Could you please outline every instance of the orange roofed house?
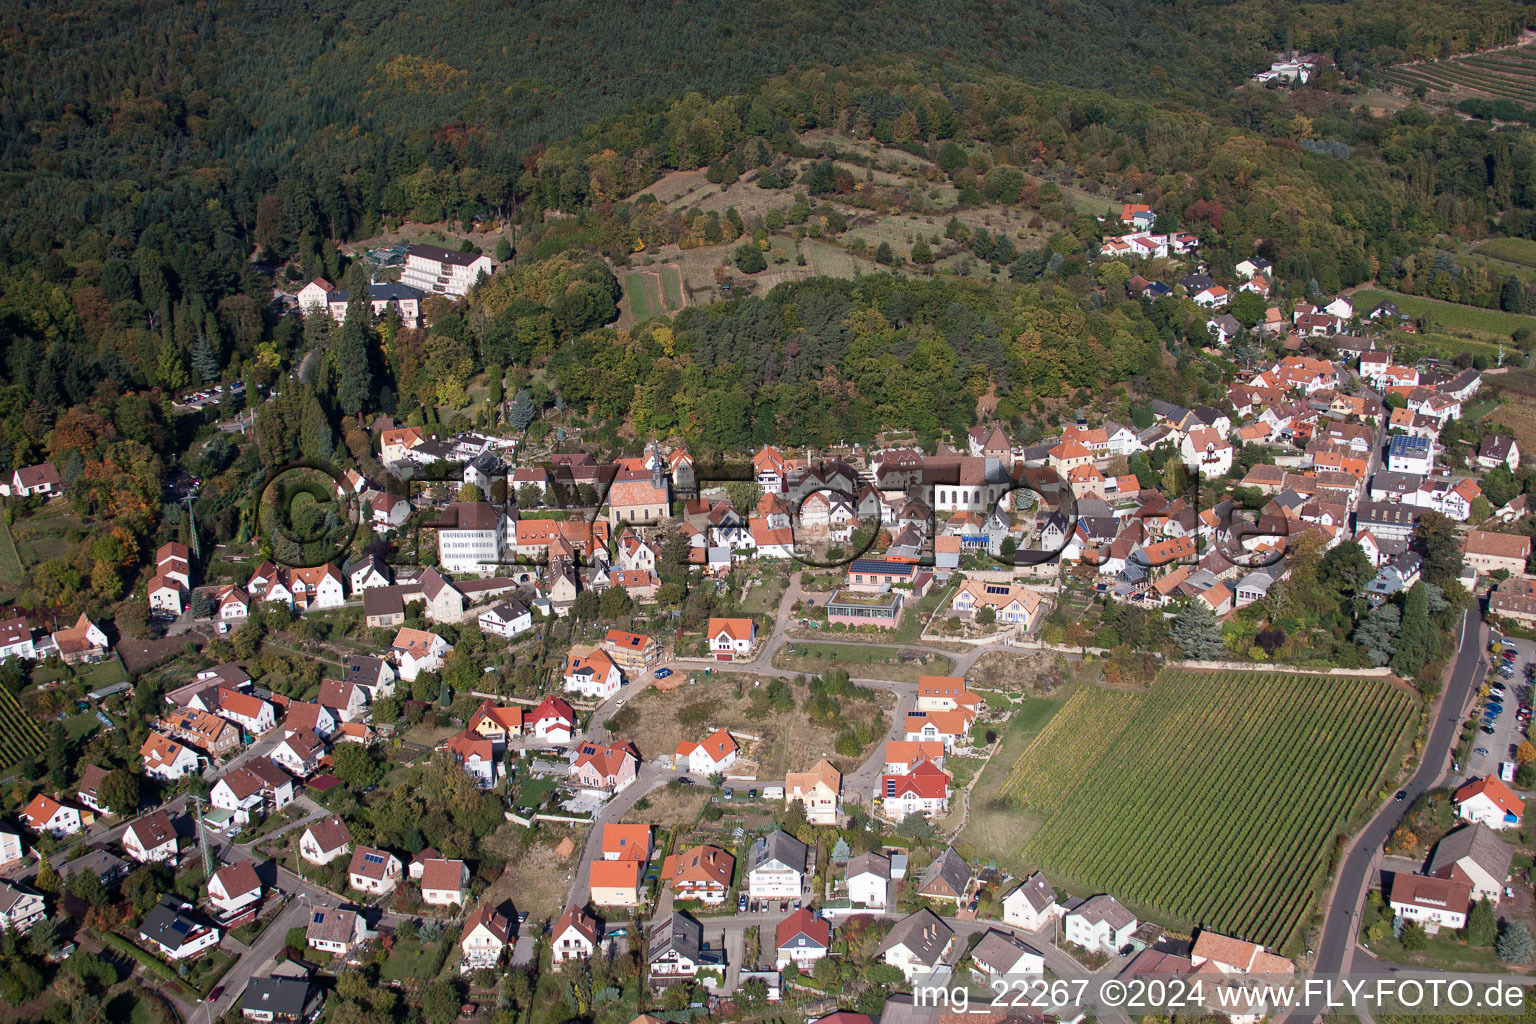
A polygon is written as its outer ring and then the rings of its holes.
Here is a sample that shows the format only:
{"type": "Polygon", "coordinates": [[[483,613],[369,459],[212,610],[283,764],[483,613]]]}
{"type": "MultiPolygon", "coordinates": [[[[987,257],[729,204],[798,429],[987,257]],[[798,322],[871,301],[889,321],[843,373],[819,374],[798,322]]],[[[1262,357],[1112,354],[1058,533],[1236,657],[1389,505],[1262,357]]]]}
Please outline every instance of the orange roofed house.
{"type": "Polygon", "coordinates": [[[645,866],[642,860],[593,860],[589,866],[590,899],[595,906],[635,907],[639,905],[641,876],[645,866]]]}
{"type": "Polygon", "coordinates": [[[632,860],[644,863],[649,860],[652,850],[652,826],[645,824],[604,824],[601,842],[601,859],[612,861],[632,860]]]}
{"type": "Polygon", "coordinates": [[[652,637],[614,629],[607,632],[601,648],[623,672],[631,674],[641,673],[655,663],[661,657],[661,645],[652,637]]]}
{"type": "Polygon", "coordinates": [[[812,824],[838,825],[840,817],[839,809],[842,775],[829,761],[819,760],[808,772],[787,773],[785,783],[786,806],[796,802],[803,804],[807,821],[812,824]]]}
{"type": "Polygon", "coordinates": [[[1499,779],[1493,776],[1487,776],[1481,779],[1468,782],[1454,792],[1453,801],[1459,819],[1470,822],[1481,823],[1492,829],[1501,830],[1519,827],[1524,811],[1523,801],[1499,779]]]}
{"type": "Polygon", "coordinates": [[[983,709],[986,704],[979,695],[966,689],[964,677],[923,675],[919,677],[916,710],[923,711],[948,711],[963,707],[969,709],[973,714],[983,709]]]}
{"type": "Polygon", "coordinates": [[[693,773],[708,775],[725,771],[734,766],[738,760],[739,748],[737,743],[727,730],[721,728],[701,742],[685,741],[678,746],[676,753],[677,766],[693,773]]]}
{"type": "Polygon", "coordinates": [[[743,659],[750,652],[755,641],[755,622],[750,618],[727,618],[713,617],[708,620],[707,637],[711,652],[716,660],[729,662],[743,659]]]}
{"type": "Polygon", "coordinates": [[[696,899],[708,904],[718,904],[724,901],[733,877],[734,858],[723,850],[707,845],[701,845],[668,857],[662,866],[661,877],[672,885],[675,896],[680,899],[696,899]]]}

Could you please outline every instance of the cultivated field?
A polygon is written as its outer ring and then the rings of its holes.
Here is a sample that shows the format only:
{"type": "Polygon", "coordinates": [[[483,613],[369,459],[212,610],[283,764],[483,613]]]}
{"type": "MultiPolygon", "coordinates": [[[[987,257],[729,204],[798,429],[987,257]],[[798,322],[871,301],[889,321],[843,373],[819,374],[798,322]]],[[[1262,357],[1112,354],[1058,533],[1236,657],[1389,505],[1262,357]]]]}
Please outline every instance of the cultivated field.
{"type": "Polygon", "coordinates": [[[1536,330],[1536,317],[1465,305],[1379,289],[1360,289],[1352,294],[1351,300],[1356,310],[1366,312],[1384,301],[1392,301],[1405,314],[1413,318],[1427,311],[1438,324],[1451,332],[1485,340],[1507,339],[1517,330],[1523,328],[1536,330]]]}
{"type": "Polygon", "coordinates": [[[9,690],[0,686],[0,769],[7,769],[20,762],[35,756],[43,750],[46,740],[39,726],[25,714],[15,697],[9,690]]]}
{"type": "Polygon", "coordinates": [[[1487,240],[1474,246],[1472,252],[1524,267],[1536,269],[1536,241],[1524,238],[1502,237],[1487,240]]]}
{"type": "Polygon", "coordinates": [[[675,263],[665,263],[625,272],[621,278],[624,293],[621,325],[640,323],[655,317],[673,314],[687,305],[680,268],[675,263]]]}
{"type": "Polygon", "coordinates": [[[1002,792],[1042,821],[1022,845],[1021,858],[1076,893],[1107,891],[1141,912],[1179,926],[1203,925],[1282,949],[1291,948],[1328,871],[1332,837],[1372,803],[1407,732],[1416,700],[1394,681],[1275,673],[1181,671],[1166,674],[1147,692],[1127,693],[1087,688],[1076,694],[1019,758],[1002,792]]]}
{"type": "Polygon", "coordinates": [[[1380,83],[1412,92],[1422,87],[1428,92],[1459,96],[1481,96],[1536,104],[1536,48],[1522,47],[1438,60],[1401,65],[1374,73],[1380,83]]]}

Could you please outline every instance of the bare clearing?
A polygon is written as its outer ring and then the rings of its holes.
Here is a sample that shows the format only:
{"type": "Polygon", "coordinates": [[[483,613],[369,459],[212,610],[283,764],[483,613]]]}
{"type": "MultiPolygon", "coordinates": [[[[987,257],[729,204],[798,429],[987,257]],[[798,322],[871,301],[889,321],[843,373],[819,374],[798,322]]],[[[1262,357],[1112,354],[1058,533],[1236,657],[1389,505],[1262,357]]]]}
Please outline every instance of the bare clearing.
{"type": "Polygon", "coordinates": [[[971,688],[1006,692],[1012,694],[1039,692],[1041,679],[1051,670],[1056,656],[1049,652],[1021,652],[993,651],[982,655],[972,666],[967,675],[968,684],[971,688]]]}
{"type": "Polygon", "coordinates": [[[506,858],[507,865],[501,876],[487,889],[486,901],[512,900],[518,912],[528,912],[530,923],[556,918],[561,912],[570,883],[570,876],[577,864],[576,852],[583,848],[586,831],[546,822],[531,832],[511,822],[503,826],[485,840],[488,849],[506,858]],[[570,856],[562,858],[556,851],[556,846],[565,838],[571,838],[573,850],[570,856]]]}
{"type": "Polygon", "coordinates": [[[833,721],[813,721],[801,710],[808,694],[807,687],[791,684],[796,708],[775,713],[767,707],[764,690],[769,681],[747,674],[694,675],[698,681],[665,693],[649,689],[628,703],[638,717],[635,725],[624,730],[624,738],[633,740],[646,759],[674,753],[680,742],[701,740],[717,728],[725,728],[738,738],[747,756],[760,758],[758,779],[782,779],[786,771],[807,769],[823,756],[844,772],[857,766],[868,752],[867,746],[855,756],[838,755],[834,750],[835,736],[847,724],[862,722],[872,725],[875,735],[883,738],[891,696],[881,691],[870,701],[843,700],[840,713],[833,721]]]}
{"type": "Polygon", "coordinates": [[[664,827],[668,826],[691,825],[697,821],[712,792],[709,787],[694,785],[669,785],[653,791],[619,817],[621,823],[651,824],[664,827]],[[647,805],[642,809],[639,805],[647,805]]]}

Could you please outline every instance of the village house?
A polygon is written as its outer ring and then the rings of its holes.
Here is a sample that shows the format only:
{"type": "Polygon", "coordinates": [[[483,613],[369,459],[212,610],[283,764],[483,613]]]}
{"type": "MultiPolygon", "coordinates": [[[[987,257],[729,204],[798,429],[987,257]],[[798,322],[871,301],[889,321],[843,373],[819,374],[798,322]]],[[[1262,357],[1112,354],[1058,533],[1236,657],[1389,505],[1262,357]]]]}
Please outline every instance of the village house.
{"type": "Polygon", "coordinates": [[[1036,872],[1002,896],[1003,922],[1025,931],[1038,931],[1064,912],[1064,908],[1057,903],[1055,891],[1040,872],[1036,872]]]}
{"type": "Polygon", "coordinates": [[[924,759],[907,772],[882,774],[878,783],[877,794],[881,814],[890,820],[899,821],[914,813],[929,817],[947,812],[951,793],[951,780],[949,774],[930,761],[924,759]]]}
{"type": "Polygon", "coordinates": [[[129,824],[123,833],[122,844],[129,857],[141,863],[174,861],[178,849],[176,829],[168,813],[163,810],[158,810],[129,824]]]}
{"type": "Polygon", "coordinates": [[[750,618],[727,618],[713,617],[708,620],[706,634],[711,652],[715,660],[728,662],[742,660],[750,653],[756,639],[755,622],[750,618]]]}
{"type": "Polygon", "coordinates": [[[727,771],[736,764],[739,754],[739,746],[727,730],[719,729],[701,742],[685,741],[679,744],[676,753],[677,766],[687,771],[706,776],[727,771]]]}
{"type": "Polygon", "coordinates": [[[1191,963],[1197,967],[1209,963],[1224,974],[1288,975],[1295,971],[1291,961],[1266,950],[1263,945],[1220,934],[1203,928],[1197,937],[1190,954],[1191,963]]]}
{"type": "Polygon", "coordinates": [[[1499,466],[1505,466],[1512,474],[1520,465],[1520,454],[1517,442],[1514,438],[1495,435],[1489,435],[1483,439],[1478,452],[1477,463],[1483,468],[1491,470],[1499,466]]]}
{"type": "Polygon", "coordinates": [[[1512,577],[1497,584],[1489,596],[1488,614],[1506,618],[1525,626],[1536,625],[1536,579],[1512,577]]]}
{"type": "Polygon", "coordinates": [[[285,736],[272,750],[268,756],[274,762],[298,778],[306,778],[315,771],[326,750],[323,742],[316,733],[308,729],[301,729],[285,736]]]}
{"type": "Polygon", "coordinates": [[[971,959],[976,971],[984,981],[1016,977],[1022,975],[1042,975],[1044,971],[1044,956],[1013,935],[997,929],[989,929],[971,951],[971,959]]]}
{"type": "Polygon", "coordinates": [[[558,964],[589,959],[595,951],[601,935],[601,925],[595,917],[578,907],[569,907],[551,927],[550,940],[553,963],[558,964]]]}
{"type": "Polygon", "coordinates": [[[473,779],[479,788],[488,789],[495,785],[498,762],[495,742],[467,729],[448,738],[437,748],[443,751],[473,779]]]}
{"type": "Polygon", "coordinates": [[[419,886],[423,902],[430,905],[443,906],[464,903],[470,877],[468,868],[464,861],[440,858],[430,858],[421,862],[421,874],[419,886]]]}
{"type": "Polygon", "coordinates": [[[139,750],[146,776],[164,781],[173,781],[196,771],[199,757],[192,749],[156,732],[151,732],[139,750]]]}
{"type": "Polygon", "coordinates": [[[680,899],[696,899],[708,904],[722,904],[731,885],[734,868],[734,858],[723,850],[712,846],[701,845],[667,857],[662,866],[660,877],[672,886],[675,896],[680,899]]]}
{"type": "Polygon", "coordinates": [[[819,761],[807,772],[791,772],[786,775],[784,790],[786,805],[797,802],[803,805],[807,821],[814,825],[837,825],[840,819],[840,796],[842,777],[840,772],[824,759],[819,761]]]}
{"type": "Polygon", "coordinates": [[[499,963],[506,950],[513,944],[513,917],[488,903],[481,903],[465,922],[460,941],[462,957],[460,970],[494,969],[499,963]]]}
{"type": "Polygon", "coordinates": [[[218,928],[207,926],[191,916],[192,906],[171,895],[165,895],[141,921],[138,930],[139,938],[160,952],[165,958],[175,961],[188,959],[218,944],[221,932],[218,928]]]}
{"type": "Polygon", "coordinates": [[[1458,818],[1464,821],[1482,824],[1497,831],[1518,828],[1523,814],[1523,801],[1498,778],[1490,775],[1466,783],[1455,791],[1452,800],[1458,818]]]}
{"type": "Polygon", "coordinates": [[[639,905],[641,878],[646,862],[638,860],[593,860],[589,865],[589,885],[591,902],[596,906],[635,907],[639,905]]]}
{"type": "Polygon", "coordinates": [[[583,653],[572,652],[568,657],[564,677],[564,690],[601,701],[606,700],[618,692],[624,681],[621,671],[605,650],[599,648],[583,653]]]}
{"type": "Polygon", "coordinates": [[[262,899],[262,886],[251,861],[242,859],[218,869],[207,883],[209,902],[226,915],[235,915],[250,908],[262,899]]]}
{"type": "Polygon", "coordinates": [[[16,884],[0,881],[0,933],[9,932],[25,933],[47,916],[44,898],[41,894],[16,884]]]}
{"type": "Polygon", "coordinates": [[[1067,941],[1091,951],[1097,950],[1113,954],[1129,944],[1130,938],[1138,926],[1137,918],[1112,896],[1100,894],[1075,900],[1067,905],[1064,915],[1064,934],[1067,941]]]}
{"type": "Polygon", "coordinates": [[[753,899],[801,899],[807,867],[808,849],[805,844],[781,829],[777,829],[767,835],[757,839],[749,849],[746,862],[747,888],[749,897],[753,899]]]}
{"type": "Polygon", "coordinates": [[[241,1012],[244,1019],[266,1024],[277,1022],[281,1024],[297,1024],[305,1018],[311,999],[310,985],[305,978],[279,976],[251,977],[240,1000],[241,1012]]]}
{"type": "Polygon", "coordinates": [[[807,907],[793,912],[778,924],[775,931],[776,958],[775,966],[781,969],[793,961],[802,972],[809,972],[819,960],[830,952],[832,933],[830,922],[825,918],[819,917],[807,907]]]}
{"type": "Polygon", "coordinates": [[[548,697],[535,708],[533,712],[524,716],[525,729],[531,729],[532,735],[554,743],[569,742],[575,732],[576,718],[574,710],[568,702],[556,697],[548,697]]]}
{"type": "Polygon", "coordinates": [[[570,769],[570,777],[573,783],[587,791],[616,794],[629,786],[636,780],[640,759],[637,749],[629,742],[604,745],[584,741],[578,748],[570,769]]]}
{"type": "Polygon", "coordinates": [[[917,891],[919,895],[931,899],[954,902],[958,908],[968,896],[972,874],[970,866],[952,847],[946,846],[928,866],[919,880],[917,891]]]}
{"type": "Polygon", "coordinates": [[[210,790],[209,801],[216,809],[229,811],[237,824],[246,825],[288,805],[294,799],[292,778],[268,757],[253,758],[248,764],[231,770],[218,780],[210,790]]]}
{"type": "Polygon", "coordinates": [[[845,876],[849,901],[856,906],[884,910],[890,901],[891,863],[890,858],[874,852],[866,852],[853,857],[846,867],[845,876]]]}
{"type": "Polygon", "coordinates": [[[340,817],[335,815],[309,825],[301,836],[299,847],[300,856],[307,862],[318,865],[324,865],[349,852],[352,847],[352,836],[340,817]]]}
{"type": "Polygon", "coordinates": [[[393,891],[398,884],[402,868],[400,859],[386,851],[368,847],[357,847],[353,852],[348,869],[348,885],[352,889],[371,894],[385,894],[393,891]]]}
{"type": "Polygon", "coordinates": [[[1442,837],[1436,846],[1427,873],[1436,877],[1464,881],[1471,885],[1471,901],[1487,899],[1494,905],[1498,905],[1513,870],[1514,848],[1500,838],[1484,824],[1474,823],[1460,828],[1442,837]]]}
{"type": "Polygon", "coordinates": [[[399,667],[400,678],[413,682],[421,672],[434,672],[441,669],[446,655],[453,649],[446,640],[434,633],[402,626],[393,641],[391,651],[399,667]]]}
{"type": "Polygon", "coordinates": [[[532,629],[532,613],[522,602],[515,600],[509,600],[497,604],[482,611],[477,620],[480,628],[485,634],[510,639],[532,629]]]}
{"type": "Polygon", "coordinates": [[[1404,921],[1418,922],[1428,934],[1435,935],[1442,927],[1460,931],[1466,926],[1468,911],[1472,901],[1472,886],[1469,882],[1452,878],[1443,878],[1401,872],[1394,874],[1389,902],[1393,914],[1404,921]]]}
{"type": "Polygon", "coordinates": [[[354,946],[364,941],[369,934],[362,915],[355,910],[315,906],[306,927],[306,945],[310,948],[335,955],[343,955],[354,946]]]}
{"type": "Polygon", "coordinates": [[[490,699],[484,699],[469,720],[466,730],[491,741],[498,747],[504,747],[509,740],[522,735],[524,726],[525,713],[521,705],[494,705],[490,699]]]}
{"type": "Polygon", "coordinates": [[[1528,536],[1475,530],[1468,530],[1463,539],[1463,562],[1481,573],[1493,573],[1501,570],[1510,574],[1524,573],[1531,551],[1531,540],[1528,536]]]}
{"type": "Polygon", "coordinates": [[[949,963],[955,948],[955,932],[929,909],[924,908],[904,918],[893,927],[877,949],[876,955],[883,963],[901,970],[908,983],[939,968],[941,964],[949,963]]]}
{"type": "Polygon", "coordinates": [[[56,466],[51,461],[16,469],[7,477],[0,477],[0,496],[11,497],[50,496],[62,494],[62,481],[56,466]]]}

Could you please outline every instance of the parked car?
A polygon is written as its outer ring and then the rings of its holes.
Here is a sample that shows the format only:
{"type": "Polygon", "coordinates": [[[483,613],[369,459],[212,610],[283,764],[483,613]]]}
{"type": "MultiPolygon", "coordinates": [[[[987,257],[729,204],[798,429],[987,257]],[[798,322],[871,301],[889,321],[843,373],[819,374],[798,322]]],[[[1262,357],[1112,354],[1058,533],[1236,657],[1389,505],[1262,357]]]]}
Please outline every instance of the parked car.
{"type": "Polygon", "coordinates": [[[738,902],[737,912],[740,913],[747,911],[748,901],[747,894],[743,893],[739,895],[738,902]]]}
{"type": "Polygon", "coordinates": [[[663,679],[668,677],[673,674],[673,670],[664,667],[656,669],[654,674],[656,679],[663,679]]]}

